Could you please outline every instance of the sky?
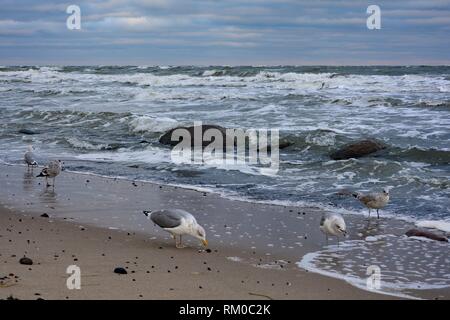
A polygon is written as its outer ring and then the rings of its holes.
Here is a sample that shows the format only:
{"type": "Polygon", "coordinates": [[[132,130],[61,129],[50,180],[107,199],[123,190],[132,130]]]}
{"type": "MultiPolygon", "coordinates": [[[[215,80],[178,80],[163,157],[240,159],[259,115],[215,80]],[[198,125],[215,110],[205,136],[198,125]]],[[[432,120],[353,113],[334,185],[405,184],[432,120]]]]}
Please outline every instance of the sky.
{"type": "Polygon", "coordinates": [[[309,1],[299,0],[74,0],[67,1],[46,0],[0,0],[0,65],[450,65],[450,0],[398,0],[394,1],[326,0],[309,1]],[[69,30],[65,24],[69,14],[65,12],[69,5],[78,5],[81,10],[81,30],[69,30]],[[381,30],[369,30],[365,24],[369,15],[366,11],[369,5],[378,5],[381,10],[381,30]]]}

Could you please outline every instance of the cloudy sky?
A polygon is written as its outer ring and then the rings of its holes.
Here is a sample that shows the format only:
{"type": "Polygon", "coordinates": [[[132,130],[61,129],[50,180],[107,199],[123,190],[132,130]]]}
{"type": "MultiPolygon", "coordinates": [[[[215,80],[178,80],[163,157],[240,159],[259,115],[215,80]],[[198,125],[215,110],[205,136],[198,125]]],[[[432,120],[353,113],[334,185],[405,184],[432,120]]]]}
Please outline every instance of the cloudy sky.
{"type": "Polygon", "coordinates": [[[398,0],[394,1],[326,0],[322,1],[286,0],[75,0],[68,1],[46,0],[0,0],[0,65],[35,64],[81,65],[98,64],[141,65],[298,65],[325,64],[331,65],[404,64],[450,64],[450,0],[398,0]],[[66,8],[73,3],[81,8],[81,30],[68,30],[66,26],[66,8]],[[381,8],[381,30],[368,30],[366,26],[367,6],[375,4],[381,8]]]}

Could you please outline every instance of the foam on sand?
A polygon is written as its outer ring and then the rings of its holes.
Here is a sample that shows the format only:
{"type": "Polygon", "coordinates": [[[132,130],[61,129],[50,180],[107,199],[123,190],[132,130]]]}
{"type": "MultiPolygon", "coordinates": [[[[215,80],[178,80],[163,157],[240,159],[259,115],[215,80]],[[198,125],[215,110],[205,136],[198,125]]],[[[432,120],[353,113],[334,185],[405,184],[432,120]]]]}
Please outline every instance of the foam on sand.
{"type": "Polygon", "coordinates": [[[414,224],[418,227],[426,228],[435,229],[443,231],[447,233],[450,233],[450,222],[445,221],[431,220],[421,220],[423,221],[418,221],[414,224]]]}
{"type": "Polygon", "coordinates": [[[367,267],[374,266],[379,268],[381,277],[380,288],[375,291],[381,293],[410,298],[414,296],[414,290],[435,289],[450,287],[450,281],[448,267],[448,258],[450,254],[450,246],[446,243],[442,244],[435,241],[410,241],[408,237],[389,235],[371,237],[371,241],[363,240],[352,240],[346,241],[339,246],[328,246],[323,250],[306,254],[297,264],[300,268],[331,277],[343,280],[363,290],[374,291],[367,286],[367,267]]]}

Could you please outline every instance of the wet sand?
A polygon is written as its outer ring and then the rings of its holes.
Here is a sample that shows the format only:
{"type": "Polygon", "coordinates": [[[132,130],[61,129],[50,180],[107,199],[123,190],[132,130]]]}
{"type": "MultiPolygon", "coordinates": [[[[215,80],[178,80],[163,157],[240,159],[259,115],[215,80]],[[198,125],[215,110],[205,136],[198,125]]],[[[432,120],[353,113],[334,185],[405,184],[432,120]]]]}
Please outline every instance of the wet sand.
{"type": "MultiPolygon", "coordinates": [[[[345,282],[299,269],[296,264],[306,253],[319,250],[325,245],[324,235],[319,232],[320,208],[297,208],[228,200],[214,194],[168,186],[64,172],[57,179],[55,189],[44,187],[43,181],[35,178],[38,169],[31,173],[25,167],[1,165],[0,218],[0,278],[5,277],[0,285],[0,299],[10,295],[23,299],[217,299],[383,299],[391,297],[358,289],[345,282]],[[210,244],[211,252],[203,251],[198,241],[189,238],[186,249],[176,249],[168,234],[153,226],[141,212],[146,209],[168,208],[183,208],[196,213],[199,222],[205,227],[210,244]],[[66,286],[66,268],[72,264],[80,266],[82,274],[82,290],[68,290],[66,286]],[[35,262],[32,266],[21,265],[18,260],[25,255],[35,262]],[[128,269],[128,275],[117,275],[112,272],[117,266],[128,269]],[[45,212],[50,218],[41,217],[45,212]]],[[[354,237],[388,232],[400,234],[409,227],[405,222],[385,219],[371,223],[362,217],[355,216],[345,217],[354,237]]],[[[417,294],[425,298],[449,298],[447,290],[422,290],[417,294]]]]}

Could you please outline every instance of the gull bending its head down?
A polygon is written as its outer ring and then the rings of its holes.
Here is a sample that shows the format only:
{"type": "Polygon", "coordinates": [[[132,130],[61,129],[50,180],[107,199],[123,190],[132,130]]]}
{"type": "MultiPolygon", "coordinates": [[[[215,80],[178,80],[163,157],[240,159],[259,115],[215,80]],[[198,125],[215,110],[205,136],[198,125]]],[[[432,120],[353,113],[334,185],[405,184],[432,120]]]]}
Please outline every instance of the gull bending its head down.
{"type": "Polygon", "coordinates": [[[144,214],[160,227],[171,234],[174,239],[177,248],[182,248],[182,235],[190,235],[202,241],[204,246],[208,245],[204,228],[198,224],[194,216],[188,212],[180,209],[165,209],[167,210],[149,211],[143,211],[144,214]],[[177,238],[178,235],[179,241],[177,238]]]}
{"type": "Polygon", "coordinates": [[[339,236],[343,235],[344,237],[347,234],[345,221],[341,215],[337,213],[324,213],[324,214],[321,219],[320,224],[320,229],[326,236],[326,240],[328,245],[328,236],[337,236],[338,242],[339,245],[339,236]]]}

